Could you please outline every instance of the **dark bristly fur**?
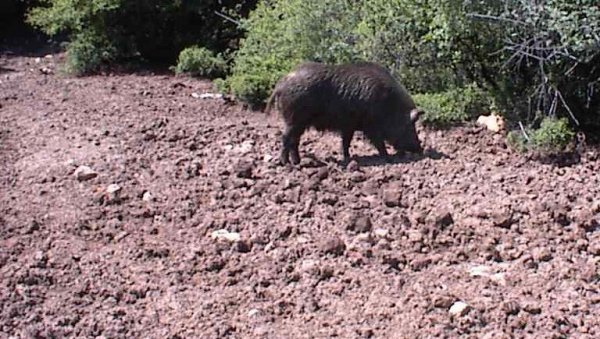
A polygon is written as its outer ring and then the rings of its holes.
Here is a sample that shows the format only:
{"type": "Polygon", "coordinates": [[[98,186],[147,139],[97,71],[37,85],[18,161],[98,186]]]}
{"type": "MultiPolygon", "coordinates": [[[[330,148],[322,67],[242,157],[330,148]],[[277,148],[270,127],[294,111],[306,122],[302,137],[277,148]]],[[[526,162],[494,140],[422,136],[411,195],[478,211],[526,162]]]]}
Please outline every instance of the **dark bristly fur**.
{"type": "Polygon", "coordinates": [[[419,153],[423,151],[415,129],[414,124],[420,112],[407,92],[385,68],[373,63],[363,63],[336,65],[308,62],[298,66],[278,82],[267,104],[266,111],[276,108],[280,113],[287,126],[282,138],[283,147],[280,160],[285,164],[290,160],[296,165],[300,160],[298,148],[301,136],[307,128],[312,127],[321,131],[335,131],[342,135],[342,150],[345,162],[350,161],[349,146],[355,131],[362,131],[383,157],[388,156],[385,146],[386,141],[393,145],[397,152],[409,151],[419,153]]]}

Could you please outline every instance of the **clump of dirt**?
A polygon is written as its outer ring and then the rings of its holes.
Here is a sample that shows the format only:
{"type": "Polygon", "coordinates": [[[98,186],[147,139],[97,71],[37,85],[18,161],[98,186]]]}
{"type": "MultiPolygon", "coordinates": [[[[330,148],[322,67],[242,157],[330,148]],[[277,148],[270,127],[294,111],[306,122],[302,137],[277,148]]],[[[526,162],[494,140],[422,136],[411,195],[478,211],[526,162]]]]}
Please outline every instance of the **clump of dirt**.
{"type": "Polygon", "coordinates": [[[309,131],[300,146],[304,161],[297,167],[277,166],[282,126],[276,116],[249,111],[220,97],[202,94],[215,91],[208,82],[162,74],[110,74],[78,78],[65,77],[56,68],[63,55],[19,56],[3,53],[0,59],[0,328],[2,336],[31,337],[181,338],[194,337],[427,337],[472,335],[476,337],[600,337],[599,259],[600,255],[600,162],[597,149],[585,149],[578,162],[565,166],[528,160],[508,150],[502,138],[473,125],[446,131],[418,130],[427,152],[421,157],[406,157],[389,164],[381,161],[365,139],[352,143],[355,160],[346,168],[340,166],[340,137],[309,131]]]}

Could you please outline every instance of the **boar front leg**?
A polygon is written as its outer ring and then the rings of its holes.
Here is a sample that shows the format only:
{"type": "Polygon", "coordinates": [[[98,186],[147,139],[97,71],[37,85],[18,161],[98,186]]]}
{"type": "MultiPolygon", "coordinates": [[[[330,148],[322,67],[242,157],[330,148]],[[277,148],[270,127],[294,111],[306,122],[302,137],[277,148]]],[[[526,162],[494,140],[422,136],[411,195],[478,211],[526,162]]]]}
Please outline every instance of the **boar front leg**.
{"type": "Polygon", "coordinates": [[[366,133],[367,137],[378,151],[379,155],[387,161],[390,161],[390,158],[386,148],[385,142],[383,137],[380,132],[368,131],[366,133]]]}
{"type": "Polygon", "coordinates": [[[347,130],[342,132],[342,146],[343,162],[347,164],[348,163],[350,162],[350,154],[349,149],[352,139],[354,135],[354,130],[347,130]]]}

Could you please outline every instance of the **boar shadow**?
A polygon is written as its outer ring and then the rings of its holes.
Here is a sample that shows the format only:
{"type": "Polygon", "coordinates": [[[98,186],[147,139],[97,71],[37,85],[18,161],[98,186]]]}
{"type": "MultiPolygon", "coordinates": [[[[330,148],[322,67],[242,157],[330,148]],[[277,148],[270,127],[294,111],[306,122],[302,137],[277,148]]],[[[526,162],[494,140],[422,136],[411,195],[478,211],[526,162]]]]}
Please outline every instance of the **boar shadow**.
{"type": "MultiPolygon", "coordinates": [[[[418,162],[428,158],[435,160],[445,159],[449,159],[450,157],[444,153],[433,149],[428,149],[422,154],[415,153],[400,155],[390,155],[387,159],[377,154],[368,155],[362,156],[353,156],[352,159],[357,162],[359,166],[363,167],[367,167],[382,166],[389,164],[404,164],[418,162]]],[[[339,164],[344,165],[343,160],[339,164]]]]}

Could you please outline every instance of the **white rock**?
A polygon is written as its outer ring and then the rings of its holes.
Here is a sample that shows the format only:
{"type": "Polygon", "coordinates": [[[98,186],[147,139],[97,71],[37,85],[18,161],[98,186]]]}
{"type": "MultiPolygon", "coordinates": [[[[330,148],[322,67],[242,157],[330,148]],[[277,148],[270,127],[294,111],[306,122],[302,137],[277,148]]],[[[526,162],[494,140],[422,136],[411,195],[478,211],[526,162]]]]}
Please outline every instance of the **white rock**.
{"type": "Polygon", "coordinates": [[[502,285],[506,285],[505,273],[499,272],[497,271],[500,270],[506,269],[506,265],[496,265],[495,269],[489,266],[481,265],[476,265],[468,268],[467,271],[470,276],[477,277],[483,277],[487,278],[496,283],[502,285]]]}
{"type": "Polygon", "coordinates": [[[204,93],[200,95],[200,99],[219,99],[223,97],[223,95],[219,93],[204,93]]]}
{"type": "Polygon", "coordinates": [[[488,116],[479,116],[477,120],[477,124],[485,126],[488,130],[495,132],[498,132],[504,128],[504,122],[503,118],[495,114],[492,114],[488,116]]]}
{"type": "Polygon", "coordinates": [[[201,94],[194,92],[190,95],[194,98],[199,99],[219,99],[223,98],[223,95],[219,93],[203,93],[201,94]]]}
{"type": "Polygon", "coordinates": [[[230,232],[224,229],[220,229],[215,231],[211,233],[211,237],[214,239],[220,240],[224,240],[232,242],[236,242],[241,240],[241,237],[239,233],[234,232],[230,232]]]}
{"type": "Polygon", "coordinates": [[[76,178],[80,181],[83,181],[92,179],[98,176],[98,173],[89,167],[87,166],[80,166],[75,170],[74,174],[76,178]]]}
{"type": "Polygon", "coordinates": [[[296,241],[300,244],[306,244],[310,242],[310,238],[305,236],[298,236],[296,239],[296,241]]]}
{"type": "Polygon", "coordinates": [[[461,316],[465,315],[468,311],[470,307],[467,303],[461,301],[457,301],[450,307],[449,312],[451,315],[456,316],[461,316]]]}
{"type": "Polygon", "coordinates": [[[267,163],[271,162],[272,159],[273,161],[273,156],[269,154],[265,154],[263,158],[263,161],[267,163]]]}
{"type": "Polygon", "coordinates": [[[472,267],[468,270],[470,275],[473,276],[480,276],[487,277],[491,275],[491,271],[490,267],[482,265],[478,265],[480,266],[474,266],[472,267]]]}
{"type": "Polygon", "coordinates": [[[303,260],[300,264],[299,271],[303,273],[313,273],[318,271],[319,267],[319,261],[310,259],[305,259],[307,260],[303,260]]]}
{"type": "Polygon", "coordinates": [[[409,242],[410,241],[416,243],[420,242],[423,240],[423,236],[421,232],[417,230],[409,230],[407,235],[408,235],[409,242]]]}
{"type": "Polygon", "coordinates": [[[260,311],[257,309],[250,309],[252,310],[248,311],[248,317],[253,317],[259,315],[260,311]]]}
{"type": "Polygon", "coordinates": [[[52,69],[51,69],[47,67],[43,67],[38,70],[43,74],[48,75],[53,73],[52,69]]]}
{"type": "Polygon", "coordinates": [[[247,140],[243,142],[242,143],[242,144],[238,146],[233,148],[233,151],[240,154],[246,154],[251,152],[255,142],[252,140],[247,140]]]}
{"type": "Polygon", "coordinates": [[[151,193],[147,191],[143,193],[142,200],[146,202],[151,202],[153,199],[153,197],[151,193]]]}
{"type": "Polygon", "coordinates": [[[500,285],[504,286],[506,285],[506,281],[505,274],[503,273],[497,273],[490,275],[489,279],[499,284],[500,285]]]}
{"type": "Polygon", "coordinates": [[[77,167],[78,165],[77,161],[74,159],[72,158],[65,161],[65,165],[68,166],[73,167],[77,167]]]}
{"type": "Polygon", "coordinates": [[[117,194],[123,189],[117,184],[111,184],[107,186],[106,191],[109,194],[117,194]]]}
{"type": "Polygon", "coordinates": [[[357,235],[356,234],[355,240],[356,242],[371,243],[374,241],[370,233],[362,233],[357,235]]]}
{"type": "Polygon", "coordinates": [[[378,228],[374,230],[374,234],[378,237],[383,238],[385,238],[389,236],[389,230],[380,228],[378,228]]]}

